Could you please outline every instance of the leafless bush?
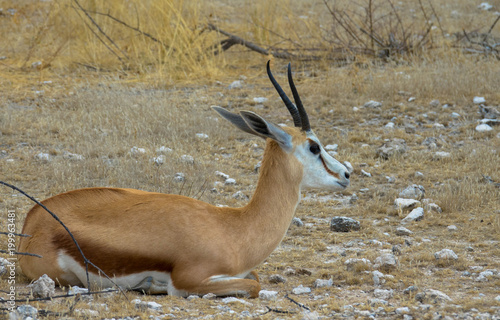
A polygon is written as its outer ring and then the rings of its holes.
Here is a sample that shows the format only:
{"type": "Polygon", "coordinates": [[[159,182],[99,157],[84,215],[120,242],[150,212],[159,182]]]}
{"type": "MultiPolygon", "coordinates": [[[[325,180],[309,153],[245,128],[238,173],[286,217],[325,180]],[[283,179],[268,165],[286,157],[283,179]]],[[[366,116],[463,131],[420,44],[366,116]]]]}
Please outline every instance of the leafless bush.
{"type": "Polygon", "coordinates": [[[334,3],[329,3],[328,0],[323,0],[332,18],[332,26],[325,34],[325,40],[338,50],[383,58],[389,58],[397,56],[417,54],[422,50],[431,46],[432,42],[431,31],[434,26],[427,11],[431,10],[435,19],[437,14],[429,1],[430,10],[425,8],[420,0],[418,10],[412,9],[405,10],[401,7],[395,6],[391,0],[367,0],[362,3],[351,2],[348,7],[339,7],[334,3]],[[422,18],[423,22],[418,23],[416,18],[419,13],[422,18]]]}
{"type": "Polygon", "coordinates": [[[457,43],[459,47],[463,48],[465,53],[483,55],[487,57],[493,55],[496,59],[500,60],[500,38],[493,36],[492,31],[500,19],[500,16],[498,16],[491,25],[486,33],[472,32],[468,32],[464,30],[460,33],[456,34],[457,39],[457,43]]]}

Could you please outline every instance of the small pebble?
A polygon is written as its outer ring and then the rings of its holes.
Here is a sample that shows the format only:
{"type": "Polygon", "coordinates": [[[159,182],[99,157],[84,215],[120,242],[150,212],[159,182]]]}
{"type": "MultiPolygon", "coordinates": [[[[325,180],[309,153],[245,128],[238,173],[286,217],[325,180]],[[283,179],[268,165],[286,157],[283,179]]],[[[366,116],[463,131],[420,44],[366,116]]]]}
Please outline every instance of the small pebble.
{"type": "Polygon", "coordinates": [[[442,249],[442,250],[435,253],[434,255],[437,260],[441,259],[446,260],[452,259],[453,260],[457,260],[458,258],[458,257],[453,250],[449,249],[442,249]]]}
{"type": "Polygon", "coordinates": [[[492,131],[493,129],[490,125],[483,123],[484,124],[480,124],[476,126],[475,130],[479,132],[485,132],[492,131]]]}
{"type": "Polygon", "coordinates": [[[481,97],[477,96],[473,98],[473,103],[476,104],[484,104],[486,101],[484,97],[481,97]]]}
{"type": "Polygon", "coordinates": [[[311,293],[311,288],[307,287],[302,286],[304,285],[299,285],[299,286],[293,289],[292,288],[292,293],[298,295],[309,293],[311,293]]]}

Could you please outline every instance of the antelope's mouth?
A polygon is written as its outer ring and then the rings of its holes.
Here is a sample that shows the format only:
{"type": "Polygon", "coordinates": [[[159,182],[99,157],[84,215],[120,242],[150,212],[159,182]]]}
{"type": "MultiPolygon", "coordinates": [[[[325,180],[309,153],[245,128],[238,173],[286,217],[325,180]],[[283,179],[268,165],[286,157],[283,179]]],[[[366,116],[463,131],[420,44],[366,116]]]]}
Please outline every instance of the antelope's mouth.
{"type": "Polygon", "coordinates": [[[341,186],[341,187],[345,189],[349,186],[348,185],[347,183],[342,183],[337,181],[337,184],[341,186]]]}
{"type": "MultiPolygon", "coordinates": [[[[325,170],[327,171],[327,173],[335,177],[335,178],[340,180],[340,178],[339,174],[336,173],[329,169],[326,164],[322,156],[320,154],[320,157],[318,158],[320,158],[325,170]]],[[[341,185],[344,185],[339,182],[337,182],[341,185]]]]}

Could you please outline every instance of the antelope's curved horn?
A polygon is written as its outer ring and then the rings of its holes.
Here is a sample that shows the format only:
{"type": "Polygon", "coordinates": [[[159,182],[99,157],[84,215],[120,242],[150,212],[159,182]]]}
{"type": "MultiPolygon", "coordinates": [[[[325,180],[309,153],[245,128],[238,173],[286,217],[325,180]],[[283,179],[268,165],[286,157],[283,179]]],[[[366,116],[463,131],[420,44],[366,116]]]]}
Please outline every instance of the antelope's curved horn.
{"type": "Polygon", "coordinates": [[[292,116],[294,123],[295,127],[303,127],[301,119],[301,116],[296,106],[292,103],[274,77],[271,72],[270,67],[270,61],[268,61],[267,64],[267,70],[268,76],[289,111],[292,116]]]}
{"type": "Polygon", "coordinates": [[[302,103],[299,95],[293,81],[291,67],[291,63],[289,63],[288,66],[288,79],[289,83],[295,102],[297,110],[300,116],[301,122],[302,130],[306,132],[310,131],[311,129],[307,113],[302,103]]]}

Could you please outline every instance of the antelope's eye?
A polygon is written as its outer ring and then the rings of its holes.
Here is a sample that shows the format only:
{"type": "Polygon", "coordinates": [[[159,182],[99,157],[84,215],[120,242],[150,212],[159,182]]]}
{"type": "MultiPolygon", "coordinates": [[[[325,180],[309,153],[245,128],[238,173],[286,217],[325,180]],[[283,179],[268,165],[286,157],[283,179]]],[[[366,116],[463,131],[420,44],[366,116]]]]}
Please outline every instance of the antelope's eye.
{"type": "Polygon", "coordinates": [[[315,155],[319,154],[321,151],[320,146],[316,143],[311,143],[310,148],[310,152],[314,154],[315,155]]]}

